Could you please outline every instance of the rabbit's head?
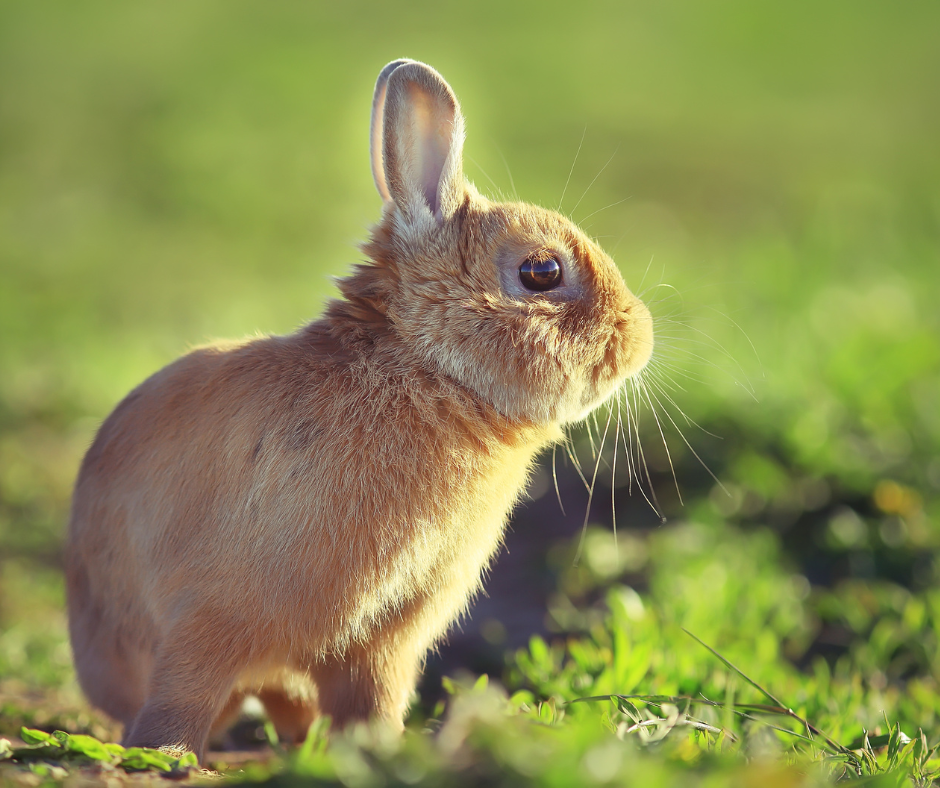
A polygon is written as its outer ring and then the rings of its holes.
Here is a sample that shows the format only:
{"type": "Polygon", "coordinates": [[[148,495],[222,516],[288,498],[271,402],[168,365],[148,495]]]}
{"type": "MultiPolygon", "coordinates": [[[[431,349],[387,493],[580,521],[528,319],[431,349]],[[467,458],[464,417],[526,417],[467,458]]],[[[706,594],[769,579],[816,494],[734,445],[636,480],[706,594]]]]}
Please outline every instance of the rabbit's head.
{"type": "Polygon", "coordinates": [[[463,117],[452,89],[432,67],[413,61],[401,60],[390,63],[381,73],[376,86],[372,119],[372,166],[377,189],[385,201],[384,215],[365,249],[374,264],[343,283],[343,291],[351,301],[369,301],[384,314],[403,345],[425,367],[448,375],[512,421],[540,424],[562,424],[582,418],[648,362],[654,343],[649,309],[628,290],[616,266],[603,250],[568,220],[554,212],[523,203],[494,203],[481,196],[462,176],[463,117]]]}

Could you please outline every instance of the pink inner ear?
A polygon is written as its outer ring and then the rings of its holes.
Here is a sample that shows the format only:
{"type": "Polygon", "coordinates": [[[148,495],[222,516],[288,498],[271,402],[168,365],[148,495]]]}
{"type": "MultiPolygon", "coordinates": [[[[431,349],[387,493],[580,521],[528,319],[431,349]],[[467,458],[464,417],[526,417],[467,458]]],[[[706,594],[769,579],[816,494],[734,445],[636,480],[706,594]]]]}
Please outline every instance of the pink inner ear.
{"type": "Polygon", "coordinates": [[[453,126],[453,112],[447,111],[426,92],[413,85],[410,96],[417,137],[415,147],[416,163],[419,173],[420,186],[432,213],[438,213],[440,205],[440,191],[442,175],[449,153],[453,126]]]}

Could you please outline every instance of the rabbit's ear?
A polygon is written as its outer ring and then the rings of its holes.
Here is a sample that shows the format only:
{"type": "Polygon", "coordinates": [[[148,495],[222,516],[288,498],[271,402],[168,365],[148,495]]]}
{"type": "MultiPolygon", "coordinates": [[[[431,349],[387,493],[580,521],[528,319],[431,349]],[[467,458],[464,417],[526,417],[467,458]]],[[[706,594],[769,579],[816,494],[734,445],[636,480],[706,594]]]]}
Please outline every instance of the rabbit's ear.
{"type": "Polygon", "coordinates": [[[430,213],[440,224],[456,211],[463,199],[462,150],[464,138],[464,124],[457,99],[448,85],[435,70],[425,64],[406,60],[390,63],[379,76],[373,108],[372,131],[373,172],[379,192],[385,200],[392,199],[411,222],[418,222],[430,213]],[[381,126],[381,163],[377,153],[379,126],[381,126]]]}
{"type": "Polygon", "coordinates": [[[385,175],[383,159],[384,115],[387,86],[388,80],[392,72],[400,66],[416,62],[409,59],[398,59],[387,64],[380,73],[376,82],[374,93],[370,130],[370,154],[372,171],[377,190],[384,201],[389,201],[393,198],[389,192],[385,175]]]}

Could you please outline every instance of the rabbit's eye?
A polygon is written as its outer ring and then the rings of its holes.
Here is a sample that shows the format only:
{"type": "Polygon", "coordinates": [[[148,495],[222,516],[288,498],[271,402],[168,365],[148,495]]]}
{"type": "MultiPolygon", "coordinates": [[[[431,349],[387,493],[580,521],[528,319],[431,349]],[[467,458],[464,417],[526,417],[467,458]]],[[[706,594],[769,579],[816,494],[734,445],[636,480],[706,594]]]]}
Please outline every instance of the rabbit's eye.
{"type": "Polygon", "coordinates": [[[550,290],[562,283],[562,270],[559,261],[553,257],[534,257],[524,261],[519,269],[520,281],[527,289],[540,292],[550,290]]]}

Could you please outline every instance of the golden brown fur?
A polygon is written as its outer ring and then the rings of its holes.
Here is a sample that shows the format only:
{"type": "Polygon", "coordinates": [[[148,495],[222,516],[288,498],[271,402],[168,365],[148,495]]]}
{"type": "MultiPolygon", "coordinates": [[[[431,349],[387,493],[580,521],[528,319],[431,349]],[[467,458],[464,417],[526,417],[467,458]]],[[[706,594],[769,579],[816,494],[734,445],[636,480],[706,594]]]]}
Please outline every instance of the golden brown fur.
{"type": "Polygon", "coordinates": [[[400,727],[425,654],[464,610],[478,588],[537,452],[561,436],[560,426],[583,417],[648,360],[652,345],[649,312],[625,287],[611,259],[563,217],[525,204],[491,204],[461,177],[462,117],[452,91],[432,68],[398,60],[380,74],[373,111],[373,159],[377,188],[386,201],[383,217],[365,248],[369,261],[340,283],[342,298],[331,303],[324,317],[291,335],[198,349],[152,376],[128,396],[104,422],[81,467],[74,496],[68,543],[67,582],[71,634],[78,677],[90,701],[124,723],[126,744],[186,748],[202,756],[209,730],[224,725],[247,692],[260,697],[282,737],[299,741],[315,715],[329,714],[335,726],[374,716],[400,727]],[[552,255],[564,264],[564,283],[547,293],[530,293],[519,283],[518,264],[533,253],[552,255]]]}

